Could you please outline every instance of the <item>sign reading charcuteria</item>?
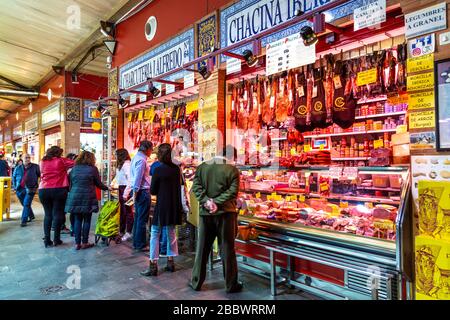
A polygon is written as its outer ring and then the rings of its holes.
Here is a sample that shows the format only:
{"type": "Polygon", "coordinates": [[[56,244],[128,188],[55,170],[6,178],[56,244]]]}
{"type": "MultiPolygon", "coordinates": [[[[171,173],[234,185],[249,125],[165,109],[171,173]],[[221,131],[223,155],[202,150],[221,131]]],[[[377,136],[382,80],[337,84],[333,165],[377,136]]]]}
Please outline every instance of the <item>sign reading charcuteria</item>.
{"type": "MultiPolygon", "coordinates": [[[[186,63],[194,59],[194,29],[190,29],[141,56],[122,66],[119,71],[120,75],[119,86],[120,89],[126,89],[144,83],[149,78],[154,78],[163,75],[168,72],[181,67],[186,63]]],[[[168,76],[168,79],[180,78],[184,77],[184,73],[180,74],[168,76]]]]}

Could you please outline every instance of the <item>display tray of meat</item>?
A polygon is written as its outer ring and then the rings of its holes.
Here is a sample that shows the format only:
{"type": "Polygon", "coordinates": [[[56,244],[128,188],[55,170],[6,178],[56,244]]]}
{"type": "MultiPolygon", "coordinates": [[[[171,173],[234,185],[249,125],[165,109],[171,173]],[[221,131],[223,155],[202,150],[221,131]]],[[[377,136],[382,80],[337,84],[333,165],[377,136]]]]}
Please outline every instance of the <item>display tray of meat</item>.
{"type": "Polygon", "coordinates": [[[237,204],[242,215],[261,219],[271,221],[314,227],[322,229],[353,234],[361,236],[390,240],[395,240],[396,234],[396,227],[395,223],[398,209],[396,207],[387,205],[379,205],[372,207],[361,205],[355,205],[342,208],[336,204],[330,203],[324,198],[320,199],[308,199],[304,201],[297,200],[297,197],[285,197],[278,195],[270,195],[264,200],[251,194],[245,193],[239,193],[237,204]]]}

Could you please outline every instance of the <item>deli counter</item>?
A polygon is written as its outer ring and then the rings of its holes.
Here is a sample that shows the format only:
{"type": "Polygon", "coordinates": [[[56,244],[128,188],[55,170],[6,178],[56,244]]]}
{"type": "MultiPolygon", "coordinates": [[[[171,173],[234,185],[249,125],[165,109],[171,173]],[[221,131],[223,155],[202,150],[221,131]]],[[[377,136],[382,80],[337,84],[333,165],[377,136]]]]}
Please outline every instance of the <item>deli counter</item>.
{"type": "Polygon", "coordinates": [[[410,204],[409,167],[324,167],[300,166],[294,169],[241,167],[240,192],[238,199],[239,219],[239,233],[236,245],[241,267],[271,278],[272,294],[276,294],[278,282],[330,299],[409,299],[412,279],[412,212],[410,204]]]}

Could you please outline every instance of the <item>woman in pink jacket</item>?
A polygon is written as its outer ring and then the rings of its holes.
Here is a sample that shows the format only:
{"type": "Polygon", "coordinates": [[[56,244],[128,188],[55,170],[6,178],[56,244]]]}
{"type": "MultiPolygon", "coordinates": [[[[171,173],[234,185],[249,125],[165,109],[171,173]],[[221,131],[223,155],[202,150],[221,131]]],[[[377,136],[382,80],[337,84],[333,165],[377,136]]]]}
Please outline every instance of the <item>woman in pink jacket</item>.
{"type": "Polygon", "coordinates": [[[48,149],[40,164],[41,175],[41,179],[39,187],[39,198],[44,208],[45,215],[44,220],[44,243],[45,247],[55,246],[63,244],[60,238],[61,225],[64,214],[64,209],[67,196],[69,183],[68,178],[67,171],[74,166],[74,161],[66,158],[62,158],[63,150],[57,146],[53,146],[48,149]],[[52,224],[54,221],[54,236],[53,241],[50,240],[52,224]]]}

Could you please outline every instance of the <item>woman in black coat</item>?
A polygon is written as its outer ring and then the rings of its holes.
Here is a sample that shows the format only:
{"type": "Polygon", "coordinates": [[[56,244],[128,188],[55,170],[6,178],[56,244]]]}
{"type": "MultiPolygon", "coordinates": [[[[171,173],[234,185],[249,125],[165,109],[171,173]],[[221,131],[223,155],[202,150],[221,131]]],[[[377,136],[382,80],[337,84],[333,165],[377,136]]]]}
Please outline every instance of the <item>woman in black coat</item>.
{"type": "Polygon", "coordinates": [[[149,268],[140,273],[145,276],[157,276],[157,261],[159,257],[159,242],[161,231],[165,228],[167,236],[165,240],[167,241],[167,264],[166,271],[174,272],[175,269],[173,257],[178,255],[178,247],[176,235],[176,225],[181,225],[183,211],[181,191],[182,179],[180,168],[172,162],[171,156],[172,150],[170,144],[165,143],[158,146],[158,159],[162,164],[156,168],[152,176],[151,185],[151,194],[157,196],[157,199],[153,217],[151,230],[149,268]]]}
{"type": "Polygon", "coordinates": [[[98,212],[99,208],[96,192],[96,186],[103,190],[112,190],[101,182],[99,172],[95,165],[96,160],[94,154],[87,151],[83,151],[76,160],[75,165],[69,175],[70,185],[70,189],[66,203],[65,212],[69,212],[74,215],[74,232],[76,245],[75,250],[91,248],[93,244],[88,242],[91,220],[93,212],[98,212]]]}

